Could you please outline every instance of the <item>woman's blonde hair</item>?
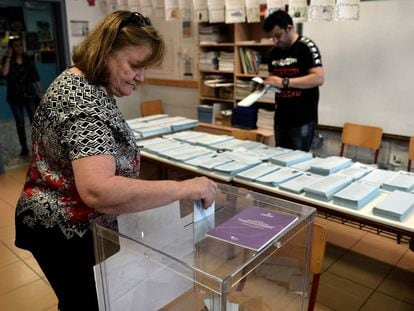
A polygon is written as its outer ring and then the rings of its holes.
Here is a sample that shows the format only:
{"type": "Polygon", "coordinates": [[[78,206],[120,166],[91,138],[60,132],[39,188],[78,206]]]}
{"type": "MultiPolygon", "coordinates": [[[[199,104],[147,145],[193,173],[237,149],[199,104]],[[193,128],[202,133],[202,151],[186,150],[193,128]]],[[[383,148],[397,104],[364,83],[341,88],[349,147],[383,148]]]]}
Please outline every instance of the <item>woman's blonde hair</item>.
{"type": "Polygon", "coordinates": [[[108,56],[122,49],[133,46],[146,46],[150,48],[151,52],[139,65],[144,67],[157,65],[161,63],[165,53],[165,43],[162,37],[152,25],[148,18],[144,17],[139,13],[126,11],[115,11],[103,19],[73,51],[72,58],[74,65],[83,72],[88,80],[93,83],[99,85],[107,85],[109,78],[109,74],[106,64],[106,60],[108,56]],[[136,20],[138,16],[140,20],[136,20]]]}

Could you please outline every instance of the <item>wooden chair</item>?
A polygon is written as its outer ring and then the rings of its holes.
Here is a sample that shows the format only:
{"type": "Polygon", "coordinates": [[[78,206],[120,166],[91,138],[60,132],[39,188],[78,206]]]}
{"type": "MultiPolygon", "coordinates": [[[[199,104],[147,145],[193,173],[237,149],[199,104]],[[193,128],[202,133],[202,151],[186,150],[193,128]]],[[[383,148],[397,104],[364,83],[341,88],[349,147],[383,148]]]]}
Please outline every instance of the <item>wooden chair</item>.
{"type": "Polygon", "coordinates": [[[345,123],[343,128],[342,135],[342,140],[340,156],[343,156],[344,150],[345,145],[350,145],[360,147],[364,147],[369,148],[374,150],[375,154],[374,163],[377,163],[379,151],[381,143],[383,131],[381,127],[377,127],[359,124],[345,123]]]}
{"type": "Polygon", "coordinates": [[[141,115],[143,117],[151,115],[159,114],[163,114],[164,112],[162,101],[158,99],[158,100],[143,101],[140,105],[141,115]]]}
{"type": "Polygon", "coordinates": [[[327,229],[323,226],[318,224],[314,224],[313,229],[313,235],[312,246],[310,267],[313,277],[311,289],[309,298],[308,311],[313,311],[316,302],[319,283],[323,262],[325,252],[326,240],[326,235],[327,229]]]}
{"type": "Polygon", "coordinates": [[[262,141],[262,139],[261,135],[256,132],[254,132],[247,130],[239,129],[235,129],[231,131],[232,136],[238,139],[244,140],[257,141],[262,141]]]}
{"type": "Polygon", "coordinates": [[[411,161],[414,160],[414,137],[413,135],[410,139],[408,151],[408,164],[407,171],[411,171],[411,161]]]}

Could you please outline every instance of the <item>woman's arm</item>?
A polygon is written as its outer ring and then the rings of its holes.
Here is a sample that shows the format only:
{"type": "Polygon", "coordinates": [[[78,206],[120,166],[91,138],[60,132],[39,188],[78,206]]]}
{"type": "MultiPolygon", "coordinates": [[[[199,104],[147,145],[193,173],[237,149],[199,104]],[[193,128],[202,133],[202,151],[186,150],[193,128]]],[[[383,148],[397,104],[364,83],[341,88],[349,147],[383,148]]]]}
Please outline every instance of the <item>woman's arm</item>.
{"type": "Polygon", "coordinates": [[[123,213],[141,211],[165,205],[174,201],[182,199],[203,200],[206,208],[213,203],[217,189],[217,184],[205,177],[200,177],[182,181],[163,180],[159,181],[150,181],[123,177],[115,175],[115,159],[109,155],[99,155],[82,158],[72,161],[72,165],[74,173],[77,190],[83,201],[89,206],[103,213],[123,213]]]}

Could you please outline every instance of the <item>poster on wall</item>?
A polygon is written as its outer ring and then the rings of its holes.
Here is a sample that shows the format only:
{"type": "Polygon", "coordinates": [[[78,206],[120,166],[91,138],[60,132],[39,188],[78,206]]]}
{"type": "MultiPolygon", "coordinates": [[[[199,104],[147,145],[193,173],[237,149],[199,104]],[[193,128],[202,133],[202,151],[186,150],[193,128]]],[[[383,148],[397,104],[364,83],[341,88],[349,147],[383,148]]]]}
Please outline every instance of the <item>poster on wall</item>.
{"type": "Polygon", "coordinates": [[[53,39],[53,35],[51,30],[50,23],[47,21],[37,21],[36,23],[37,27],[37,31],[38,37],[39,42],[43,42],[52,41],[53,39]]]}
{"type": "Polygon", "coordinates": [[[74,37],[84,37],[88,34],[89,30],[89,22],[87,21],[80,21],[72,20],[70,21],[71,35],[74,37]]]}

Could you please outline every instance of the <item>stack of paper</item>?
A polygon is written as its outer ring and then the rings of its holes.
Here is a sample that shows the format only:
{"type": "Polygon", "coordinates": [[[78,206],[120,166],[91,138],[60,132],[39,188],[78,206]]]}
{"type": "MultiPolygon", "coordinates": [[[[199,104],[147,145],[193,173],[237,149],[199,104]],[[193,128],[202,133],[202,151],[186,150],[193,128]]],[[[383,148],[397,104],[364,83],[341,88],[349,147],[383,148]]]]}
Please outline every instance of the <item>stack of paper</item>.
{"type": "Polygon", "coordinates": [[[411,192],[414,188],[414,173],[412,173],[404,171],[399,171],[397,174],[390,179],[384,182],[382,186],[383,189],[389,191],[399,190],[402,191],[411,192]]]}
{"type": "Polygon", "coordinates": [[[231,162],[233,162],[234,161],[226,157],[219,155],[216,156],[211,158],[204,161],[203,161],[196,166],[198,166],[202,168],[211,170],[218,166],[231,162]]]}
{"type": "Polygon", "coordinates": [[[187,144],[187,145],[183,146],[183,148],[168,150],[160,152],[160,155],[164,156],[173,160],[180,161],[186,161],[195,158],[214,153],[209,149],[204,147],[191,145],[187,144]]]}
{"type": "Polygon", "coordinates": [[[283,183],[279,185],[280,190],[284,190],[299,194],[303,192],[305,187],[306,187],[314,183],[324,177],[318,175],[309,173],[305,173],[293,179],[283,183]]]}
{"type": "Polygon", "coordinates": [[[198,120],[192,119],[187,119],[186,117],[186,119],[171,123],[170,125],[172,130],[175,131],[179,131],[196,127],[198,124],[198,120]]]}
{"type": "Polygon", "coordinates": [[[327,201],[331,200],[334,194],[347,186],[352,182],[352,178],[342,175],[337,174],[333,175],[330,175],[323,178],[308,186],[304,187],[304,191],[306,196],[316,199],[320,200],[327,201]]]}
{"type": "Polygon", "coordinates": [[[302,174],[303,174],[303,172],[289,167],[283,167],[278,170],[266,175],[259,177],[254,181],[266,184],[270,184],[274,186],[278,186],[280,184],[296,177],[302,174]]]}
{"type": "Polygon", "coordinates": [[[239,173],[247,170],[257,165],[257,162],[250,163],[246,162],[233,161],[225,164],[214,167],[214,170],[217,171],[233,176],[239,173]]]}
{"type": "Polygon", "coordinates": [[[166,135],[163,135],[164,138],[173,139],[187,142],[188,139],[195,139],[195,138],[207,135],[207,133],[194,131],[186,130],[188,131],[183,131],[170,134],[166,135]]]}
{"type": "Polygon", "coordinates": [[[263,144],[253,141],[249,141],[233,138],[234,139],[224,141],[213,145],[210,147],[217,150],[236,150],[240,148],[247,149],[245,150],[250,150],[258,148],[262,146],[263,144]]]}
{"type": "Polygon", "coordinates": [[[396,190],[388,195],[385,199],[376,205],[373,209],[373,214],[382,217],[402,222],[409,215],[412,210],[414,206],[414,194],[396,190]]]}
{"type": "Polygon", "coordinates": [[[167,151],[175,149],[182,149],[188,146],[188,144],[181,142],[172,140],[164,139],[166,140],[162,143],[146,145],[145,150],[151,153],[158,154],[162,154],[166,152],[167,151]]]}
{"type": "Polygon", "coordinates": [[[147,137],[157,135],[159,135],[171,132],[171,127],[168,125],[151,125],[153,126],[148,126],[139,128],[135,128],[134,131],[141,135],[141,137],[147,137]]]}
{"type": "Polygon", "coordinates": [[[361,178],[376,168],[375,166],[366,165],[358,162],[356,162],[349,167],[340,171],[339,174],[345,175],[353,178],[354,181],[359,179],[361,178]]]}
{"type": "Polygon", "coordinates": [[[380,190],[379,186],[360,182],[355,182],[338,192],[333,196],[333,200],[334,204],[343,206],[358,210],[359,209],[364,206],[371,201],[380,194],[380,190]]]}
{"type": "Polygon", "coordinates": [[[139,143],[143,150],[147,150],[147,147],[149,147],[152,145],[156,145],[165,143],[169,141],[168,139],[159,137],[149,139],[141,140],[140,139],[139,143]]]}
{"type": "Polygon", "coordinates": [[[273,172],[281,168],[282,167],[278,166],[268,163],[262,163],[250,169],[237,174],[236,175],[236,179],[240,178],[240,179],[249,181],[253,181],[260,177],[273,172]]]}
{"type": "Polygon", "coordinates": [[[351,159],[343,157],[336,156],[332,156],[330,157],[324,158],[319,161],[311,166],[311,172],[314,173],[322,175],[330,175],[350,166],[351,164],[351,159]]]}
{"type": "Polygon", "coordinates": [[[309,160],[298,163],[291,166],[293,168],[295,168],[304,171],[310,171],[312,165],[317,165],[319,161],[322,161],[323,159],[317,157],[309,160]]]}
{"type": "Polygon", "coordinates": [[[312,153],[299,150],[296,150],[292,152],[285,153],[281,155],[270,158],[269,161],[277,165],[286,166],[291,166],[298,163],[308,160],[312,159],[313,157],[312,153]]]}
{"type": "Polygon", "coordinates": [[[395,176],[398,172],[379,169],[374,169],[374,170],[370,172],[359,180],[359,181],[368,183],[380,186],[382,186],[384,182],[395,176]]]}
{"type": "Polygon", "coordinates": [[[211,147],[215,144],[233,139],[233,137],[228,135],[222,135],[208,134],[199,137],[187,139],[188,142],[193,144],[197,144],[203,146],[212,148],[211,147]]]}

